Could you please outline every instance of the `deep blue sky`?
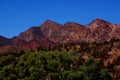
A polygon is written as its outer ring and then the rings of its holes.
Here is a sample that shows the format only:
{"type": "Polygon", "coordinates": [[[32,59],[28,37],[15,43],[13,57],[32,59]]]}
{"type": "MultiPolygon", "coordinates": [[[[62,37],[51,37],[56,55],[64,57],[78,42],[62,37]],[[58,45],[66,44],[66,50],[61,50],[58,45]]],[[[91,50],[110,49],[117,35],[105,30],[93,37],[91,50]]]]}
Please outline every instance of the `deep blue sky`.
{"type": "Polygon", "coordinates": [[[25,31],[26,30],[32,26],[36,26],[40,25],[45,21],[48,19],[59,23],[62,24],[66,23],[68,21],[80,23],[80,24],[85,25],[89,23],[94,19],[96,18],[100,18],[111,22],[113,23],[120,24],[120,0],[0,0],[0,35],[10,38],[14,36],[16,36],[21,32],[25,31]]]}

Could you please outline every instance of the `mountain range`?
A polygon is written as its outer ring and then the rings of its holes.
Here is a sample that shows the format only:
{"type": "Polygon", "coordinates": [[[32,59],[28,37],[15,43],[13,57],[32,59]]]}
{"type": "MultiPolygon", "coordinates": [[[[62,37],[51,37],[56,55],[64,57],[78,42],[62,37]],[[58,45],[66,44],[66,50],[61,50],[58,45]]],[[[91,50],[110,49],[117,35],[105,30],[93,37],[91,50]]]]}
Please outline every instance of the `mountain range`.
{"type": "Polygon", "coordinates": [[[16,46],[28,49],[34,50],[38,50],[38,48],[45,48],[45,49],[49,47],[54,46],[61,44],[76,43],[92,43],[94,42],[99,43],[108,42],[112,40],[113,39],[120,39],[120,25],[118,24],[113,24],[107,21],[100,19],[95,19],[90,23],[86,25],[82,25],[77,23],[72,22],[68,22],[63,25],[50,20],[45,21],[42,25],[36,27],[32,27],[24,32],[21,33],[17,36],[10,39],[6,38],[2,36],[0,36],[0,47],[2,47],[8,45],[16,46]]]}

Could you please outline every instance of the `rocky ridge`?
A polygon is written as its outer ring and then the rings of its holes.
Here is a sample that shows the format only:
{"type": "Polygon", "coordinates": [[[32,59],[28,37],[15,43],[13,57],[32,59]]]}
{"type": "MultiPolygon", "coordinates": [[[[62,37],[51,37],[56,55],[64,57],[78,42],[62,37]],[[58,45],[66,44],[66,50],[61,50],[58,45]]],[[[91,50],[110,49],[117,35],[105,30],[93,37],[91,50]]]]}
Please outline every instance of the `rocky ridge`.
{"type": "Polygon", "coordinates": [[[113,39],[120,39],[120,25],[118,24],[113,24],[107,21],[100,19],[96,19],[87,25],[81,25],[77,23],[72,22],[68,22],[63,25],[57,23],[53,21],[48,20],[46,21],[41,25],[37,27],[32,27],[24,32],[21,33],[16,37],[12,39],[8,39],[1,36],[0,37],[0,46],[9,45],[15,45],[23,47],[25,47],[29,48],[33,50],[37,50],[38,48],[42,48],[42,47],[46,48],[52,46],[54,46],[59,44],[76,43],[91,43],[95,42],[97,43],[108,42],[113,39]]]}

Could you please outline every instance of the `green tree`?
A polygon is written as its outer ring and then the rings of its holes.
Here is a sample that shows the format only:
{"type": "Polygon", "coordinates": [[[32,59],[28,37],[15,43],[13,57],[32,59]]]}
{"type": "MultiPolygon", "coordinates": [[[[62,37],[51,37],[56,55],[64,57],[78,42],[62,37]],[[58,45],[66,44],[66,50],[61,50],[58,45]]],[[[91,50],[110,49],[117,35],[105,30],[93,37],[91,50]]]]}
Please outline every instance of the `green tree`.
{"type": "Polygon", "coordinates": [[[9,64],[13,62],[14,60],[14,56],[12,55],[8,55],[0,57],[0,69],[4,68],[2,67],[9,64]]]}
{"type": "Polygon", "coordinates": [[[83,72],[85,77],[84,76],[84,80],[112,80],[110,76],[107,71],[103,70],[99,67],[98,62],[95,61],[94,58],[91,57],[87,59],[80,68],[82,72],[83,72]]]}
{"type": "Polygon", "coordinates": [[[64,71],[62,74],[62,80],[84,80],[84,74],[80,71],[70,70],[68,71],[64,71]]]}
{"type": "Polygon", "coordinates": [[[100,80],[112,80],[112,78],[106,69],[101,69],[100,72],[100,80]]]}

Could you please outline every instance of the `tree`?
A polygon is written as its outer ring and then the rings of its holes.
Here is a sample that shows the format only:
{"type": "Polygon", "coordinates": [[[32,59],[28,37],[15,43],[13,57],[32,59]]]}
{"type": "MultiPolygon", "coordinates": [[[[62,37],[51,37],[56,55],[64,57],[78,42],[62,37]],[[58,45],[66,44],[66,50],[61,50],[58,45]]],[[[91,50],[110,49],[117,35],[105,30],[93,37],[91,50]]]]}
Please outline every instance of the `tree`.
{"type": "Polygon", "coordinates": [[[3,68],[4,66],[9,64],[14,61],[14,56],[12,55],[6,55],[8,56],[4,56],[0,57],[0,68],[3,68]]]}
{"type": "Polygon", "coordinates": [[[62,74],[62,80],[83,80],[84,78],[84,74],[80,71],[70,70],[68,71],[64,71],[62,74]]]}
{"type": "Polygon", "coordinates": [[[110,75],[106,69],[101,69],[100,72],[100,80],[112,80],[112,79],[110,75]]]}
{"type": "Polygon", "coordinates": [[[95,61],[93,57],[91,57],[87,59],[80,68],[82,72],[83,72],[85,77],[84,76],[84,80],[112,80],[110,76],[107,71],[103,70],[99,67],[98,62],[95,61]]]}

